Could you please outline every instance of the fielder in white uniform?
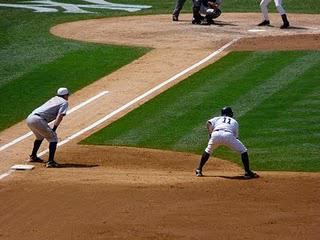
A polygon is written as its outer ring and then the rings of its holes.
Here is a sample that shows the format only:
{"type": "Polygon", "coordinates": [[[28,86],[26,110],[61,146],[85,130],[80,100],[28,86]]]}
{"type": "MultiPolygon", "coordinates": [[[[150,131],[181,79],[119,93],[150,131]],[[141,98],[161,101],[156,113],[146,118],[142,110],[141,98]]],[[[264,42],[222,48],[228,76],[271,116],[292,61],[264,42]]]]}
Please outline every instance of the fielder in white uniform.
{"type": "MultiPolygon", "coordinates": [[[[269,26],[270,24],[270,22],[268,14],[268,4],[269,4],[271,0],[261,0],[260,5],[261,10],[262,14],[263,20],[262,22],[257,25],[259,26],[269,26]]],[[[290,25],[286,15],[286,13],[283,7],[282,6],[282,0],[274,0],[275,5],[283,21],[283,25],[279,28],[284,29],[285,29],[289,27],[290,25]]]]}
{"type": "Polygon", "coordinates": [[[29,162],[43,162],[43,160],[36,155],[38,151],[44,138],[46,138],[49,143],[49,156],[47,164],[47,167],[58,167],[58,163],[55,162],[54,157],[57,145],[58,140],[56,130],[63,118],[66,114],[68,107],[68,102],[69,92],[67,88],[59,88],[57,91],[57,95],[49,100],[41,106],[36,109],[30,114],[26,120],[28,126],[36,137],[31,155],[30,154],[29,162]],[[54,120],[53,129],[47,124],[54,120]]]}
{"type": "Polygon", "coordinates": [[[259,176],[250,170],[249,165],[249,158],[247,152],[247,148],[243,144],[238,138],[238,125],[237,121],[233,118],[233,113],[231,107],[224,107],[221,111],[221,116],[212,118],[207,121],[207,127],[209,135],[209,139],[207,147],[204,152],[200,160],[198,168],[196,170],[196,176],[200,177],[203,176],[202,169],[212,153],[214,149],[222,145],[227,147],[241,154],[241,156],[245,171],[244,178],[256,178],[259,176]]]}

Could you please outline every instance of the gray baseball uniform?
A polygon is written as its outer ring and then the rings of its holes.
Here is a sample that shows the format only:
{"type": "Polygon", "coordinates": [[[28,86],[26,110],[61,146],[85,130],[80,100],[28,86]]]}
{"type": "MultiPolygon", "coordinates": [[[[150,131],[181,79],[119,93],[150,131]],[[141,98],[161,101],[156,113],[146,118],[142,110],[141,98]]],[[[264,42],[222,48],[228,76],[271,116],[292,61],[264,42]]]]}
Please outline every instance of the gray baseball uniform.
{"type": "Polygon", "coordinates": [[[58,141],[56,133],[51,129],[48,123],[56,119],[58,115],[65,115],[67,111],[68,107],[68,101],[63,98],[59,96],[55,96],[49,100],[41,106],[34,110],[28,117],[26,121],[28,126],[35,135],[37,140],[42,140],[45,138],[50,142],[56,142],[58,141]]]}
{"type": "Polygon", "coordinates": [[[176,3],[175,8],[172,14],[177,17],[179,16],[180,12],[182,9],[186,1],[187,0],[176,0],[176,3]]]}

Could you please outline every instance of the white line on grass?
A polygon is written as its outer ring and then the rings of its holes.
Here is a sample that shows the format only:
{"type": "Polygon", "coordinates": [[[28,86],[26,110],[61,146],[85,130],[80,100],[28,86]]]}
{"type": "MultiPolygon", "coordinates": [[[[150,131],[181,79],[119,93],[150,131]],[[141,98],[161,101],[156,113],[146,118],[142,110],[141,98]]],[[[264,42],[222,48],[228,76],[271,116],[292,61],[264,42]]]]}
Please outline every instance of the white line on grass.
{"type": "MultiPolygon", "coordinates": [[[[62,141],[58,143],[58,146],[64,145],[66,143],[87,132],[106,121],[114,116],[119,113],[128,108],[139,101],[155,92],[164,86],[172,82],[187,73],[199,66],[205,63],[221,53],[227,48],[231,46],[233,44],[241,38],[239,37],[234,39],[217,50],[205,58],[201,60],[197,63],[189,67],[181,72],[177,74],[165,81],[156,86],[143,94],[137,97],[131,101],[117,109],[85,128],[68,137],[62,141]]],[[[48,149],[38,154],[41,156],[48,152],[48,149]]]]}
{"type": "MultiPolygon", "coordinates": [[[[108,93],[108,91],[104,91],[87,100],[74,107],[67,112],[67,115],[71,114],[71,113],[76,111],[90,103],[104,95],[108,93]]],[[[0,151],[2,151],[15,144],[27,138],[32,135],[32,133],[31,131],[19,137],[4,145],[0,147],[0,151]]]]}
{"type": "MultiPolygon", "coordinates": [[[[240,39],[240,37],[237,37],[217,50],[210,54],[210,55],[184,70],[165,81],[141,95],[132,100],[121,107],[108,114],[102,118],[85,128],[77,132],[58,143],[58,147],[65,144],[79,136],[87,132],[106,121],[122,111],[128,108],[142,99],[150,95],[158,90],[164,86],[170,83],[189,72],[210,60],[220,54],[226,49],[232,45],[240,39]]],[[[5,177],[10,175],[13,171],[11,170],[1,175],[0,176],[2,180],[5,177]]],[[[50,150],[47,149],[39,153],[39,157],[45,154],[50,150]]]]}

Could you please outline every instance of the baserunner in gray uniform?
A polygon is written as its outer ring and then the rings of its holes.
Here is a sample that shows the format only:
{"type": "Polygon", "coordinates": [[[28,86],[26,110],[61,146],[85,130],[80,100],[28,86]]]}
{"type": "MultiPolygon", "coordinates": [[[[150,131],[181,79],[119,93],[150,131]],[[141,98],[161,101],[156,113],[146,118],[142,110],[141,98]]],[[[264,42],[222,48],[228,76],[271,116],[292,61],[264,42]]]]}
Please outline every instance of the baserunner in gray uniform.
{"type": "Polygon", "coordinates": [[[29,159],[30,162],[43,162],[43,160],[38,157],[37,154],[38,151],[44,138],[46,138],[49,143],[49,156],[48,161],[46,167],[58,167],[58,163],[55,162],[54,157],[57,145],[58,140],[56,130],[63,118],[66,114],[68,107],[68,101],[69,93],[68,89],[63,87],[57,90],[57,95],[49,100],[41,106],[35,109],[28,117],[26,121],[28,126],[36,137],[33,148],[32,152],[29,159]],[[54,121],[53,129],[47,124],[54,121]]]}

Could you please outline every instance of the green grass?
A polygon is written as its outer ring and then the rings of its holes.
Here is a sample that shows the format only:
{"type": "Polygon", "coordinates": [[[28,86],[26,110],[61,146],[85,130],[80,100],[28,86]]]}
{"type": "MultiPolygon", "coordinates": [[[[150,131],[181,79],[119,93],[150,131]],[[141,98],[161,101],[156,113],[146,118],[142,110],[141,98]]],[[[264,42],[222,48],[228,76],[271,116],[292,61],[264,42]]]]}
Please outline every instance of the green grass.
{"type": "MultiPolygon", "coordinates": [[[[54,93],[54,90],[62,84],[70,88],[73,92],[109,73],[140,56],[148,50],[124,48],[107,45],[97,45],[57,38],[49,33],[49,29],[56,24],[76,20],[138,14],[148,14],[171,13],[174,6],[174,1],[170,0],[111,0],[115,3],[142,4],[153,5],[151,9],[133,13],[128,13],[123,11],[97,10],[98,14],[68,14],[60,12],[56,13],[35,13],[30,10],[26,10],[0,7],[0,98],[1,102],[0,115],[0,131],[24,119],[29,112],[54,93]],[[88,66],[93,66],[101,61],[100,65],[91,69],[96,69],[97,73],[90,72],[76,81],[73,76],[83,76],[83,66],[71,57],[83,53],[91,57],[85,60],[88,66]],[[60,71],[57,75],[53,73],[61,66],[72,68],[73,75],[68,71],[60,71]],[[116,57],[118,49],[125,56],[123,60],[116,57]],[[100,49],[105,55],[99,54],[100,49]]],[[[223,3],[223,12],[242,12],[259,11],[257,0],[228,0],[223,3]]],[[[316,13],[320,12],[318,0],[287,0],[286,5],[288,12],[297,12],[316,13]]],[[[191,12],[191,5],[188,0],[182,12],[191,12]]],[[[0,3],[16,3],[22,1],[10,0],[0,0],[0,3]]],[[[79,0],[58,0],[62,2],[83,3],[79,0]]],[[[269,6],[274,10],[273,3],[269,6]]]]}
{"type": "MultiPolygon", "coordinates": [[[[86,139],[81,143],[90,144],[96,144],[119,145],[174,150],[201,154],[207,143],[207,136],[205,126],[206,120],[215,115],[219,114],[219,109],[227,104],[232,106],[240,125],[240,137],[249,150],[251,158],[251,164],[254,169],[265,170],[320,171],[319,157],[320,127],[319,123],[320,87],[319,83],[320,65],[320,51],[293,51],[291,52],[234,52],[190,77],[107,127],[86,139]]],[[[218,149],[214,155],[240,163],[239,156],[226,149],[218,149]]]]}
{"type": "Polygon", "coordinates": [[[88,85],[94,81],[108,74],[137,58],[146,52],[146,49],[140,48],[114,47],[107,47],[93,44],[81,49],[72,51],[65,54],[61,57],[47,63],[39,65],[34,69],[20,77],[17,78],[9,84],[5,84],[1,87],[1,91],[0,99],[1,103],[0,116],[0,130],[10,126],[10,124],[25,118],[29,114],[32,109],[41,104],[56,93],[57,86],[67,86],[72,93],[88,85]]]}

